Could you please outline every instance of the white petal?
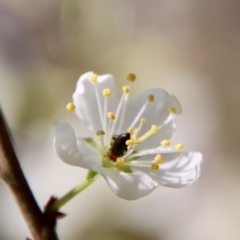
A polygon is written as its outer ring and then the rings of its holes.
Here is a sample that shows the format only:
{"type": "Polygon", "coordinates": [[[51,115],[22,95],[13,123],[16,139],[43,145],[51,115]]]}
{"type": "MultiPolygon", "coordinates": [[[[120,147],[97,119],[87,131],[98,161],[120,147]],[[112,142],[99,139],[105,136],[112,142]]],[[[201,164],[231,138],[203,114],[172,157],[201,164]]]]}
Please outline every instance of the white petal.
{"type": "MultiPolygon", "coordinates": [[[[202,154],[195,152],[172,152],[170,153],[160,153],[163,157],[163,162],[159,164],[159,170],[151,170],[150,167],[132,166],[131,170],[135,172],[142,172],[147,174],[153,179],[161,185],[169,187],[178,188],[186,186],[192,183],[197,180],[200,175],[201,171],[202,163],[202,154]]],[[[156,155],[146,155],[137,159],[139,162],[147,160],[153,160],[156,155]]]]}
{"type": "Polygon", "coordinates": [[[103,116],[104,98],[102,94],[103,89],[107,88],[111,89],[111,96],[108,97],[108,110],[113,112],[116,110],[119,100],[118,94],[113,77],[110,75],[99,75],[96,83],[92,83],[88,80],[93,73],[89,72],[81,76],[78,81],[77,85],[76,90],[73,95],[73,101],[76,107],[76,112],[78,116],[81,120],[85,127],[87,127],[94,135],[98,130],[102,130],[107,131],[102,127],[101,114],[98,105],[97,97],[96,96],[95,88],[96,86],[99,97],[99,103],[101,106],[103,116]]]}
{"type": "Polygon", "coordinates": [[[66,123],[60,122],[57,127],[55,136],[54,143],[55,150],[59,158],[61,159],[66,163],[74,166],[78,166],[84,168],[96,171],[101,167],[101,157],[98,152],[82,139],[77,139],[74,130],[70,125],[66,123]]]}
{"type": "Polygon", "coordinates": [[[139,95],[133,100],[129,103],[126,110],[125,119],[122,130],[120,131],[124,132],[129,126],[130,128],[131,123],[142,107],[146,103],[148,95],[154,95],[154,101],[149,103],[148,104],[146,109],[142,115],[142,117],[146,119],[146,121],[143,125],[141,131],[138,135],[139,137],[150,129],[151,125],[156,125],[160,127],[159,131],[148,139],[136,146],[136,150],[142,150],[150,148],[154,148],[159,146],[159,142],[164,139],[170,139],[175,131],[176,127],[174,120],[174,115],[169,112],[169,107],[174,107],[180,115],[181,111],[182,113],[181,107],[179,103],[175,97],[168,94],[165,90],[161,89],[149,89],[139,95]]]}
{"type": "Polygon", "coordinates": [[[132,173],[119,172],[119,171],[112,169],[103,168],[101,171],[110,188],[117,196],[126,200],[134,200],[145,196],[152,192],[157,186],[158,188],[158,183],[156,182],[147,175],[143,173],[138,172],[132,173]]]}

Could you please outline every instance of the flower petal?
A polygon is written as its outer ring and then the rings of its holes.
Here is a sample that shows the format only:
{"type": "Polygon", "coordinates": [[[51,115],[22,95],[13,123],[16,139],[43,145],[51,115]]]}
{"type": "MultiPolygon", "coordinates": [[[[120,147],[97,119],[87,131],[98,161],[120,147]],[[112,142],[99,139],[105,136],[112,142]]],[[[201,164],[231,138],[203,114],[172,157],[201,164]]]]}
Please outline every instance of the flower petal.
{"type": "MultiPolygon", "coordinates": [[[[124,124],[121,130],[123,133],[130,126],[133,120],[144,105],[147,101],[148,95],[154,95],[154,102],[149,102],[141,117],[146,118],[146,123],[143,124],[141,131],[138,136],[142,135],[150,129],[151,125],[156,125],[159,127],[159,131],[148,139],[136,146],[135,150],[142,150],[150,148],[154,148],[159,146],[159,142],[164,139],[170,139],[176,129],[176,125],[174,121],[175,115],[169,111],[169,108],[176,110],[176,114],[180,114],[182,112],[181,107],[177,99],[173,96],[168,94],[165,90],[161,89],[149,89],[139,95],[127,105],[124,124]]],[[[140,124],[138,122],[136,125],[140,124]]]]}
{"type": "MultiPolygon", "coordinates": [[[[147,174],[153,179],[161,185],[168,187],[177,188],[183,187],[188,185],[192,183],[197,180],[200,175],[201,171],[202,163],[202,154],[197,152],[173,152],[169,153],[160,153],[163,157],[163,162],[159,164],[159,170],[151,170],[151,168],[146,166],[142,166],[139,164],[135,166],[131,166],[132,171],[142,172],[147,174]]],[[[149,160],[153,160],[156,155],[146,155],[137,159],[139,162],[149,160]]]]}
{"type": "Polygon", "coordinates": [[[112,169],[103,168],[101,171],[102,174],[111,189],[117,196],[126,200],[135,200],[139,198],[143,197],[149,194],[157,187],[158,187],[158,183],[156,182],[147,175],[143,173],[138,172],[130,173],[120,172],[116,170],[112,169]]]}
{"type": "Polygon", "coordinates": [[[76,112],[78,116],[84,125],[93,135],[99,130],[103,130],[101,115],[103,116],[104,100],[102,93],[103,89],[107,88],[111,89],[111,94],[108,98],[108,111],[114,112],[117,107],[119,100],[118,94],[113,77],[110,75],[102,75],[98,76],[96,83],[90,83],[89,79],[93,72],[89,72],[82,75],[79,79],[77,85],[76,90],[73,95],[73,100],[76,107],[76,112]],[[99,102],[96,93],[96,91],[99,97],[99,102]],[[100,104],[100,109],[98,108],[100,104]]]}
{"type": "Polygon", "coordinates": [[[57,127],[54,140],[54,144],[55,150],[59,158],[63,160],[66,163],[70,165],[77,166],[87,169],[97,171],[101,165],[101,157],[98,152],[82,139],[77,139],[74,130],[69,124],[63,122],[59,122],[57,127]]]}

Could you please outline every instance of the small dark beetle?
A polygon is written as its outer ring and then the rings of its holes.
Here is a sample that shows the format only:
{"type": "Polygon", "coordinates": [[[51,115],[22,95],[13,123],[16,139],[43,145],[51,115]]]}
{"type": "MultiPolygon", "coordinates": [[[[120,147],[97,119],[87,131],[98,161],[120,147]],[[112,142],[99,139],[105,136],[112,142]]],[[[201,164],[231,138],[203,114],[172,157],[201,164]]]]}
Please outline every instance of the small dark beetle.
{"type": "Polygon", "coordinates": [[[114,141],[113,142],[111,146],[111,147],[108,152],[108,156],[113,160],[116,161],[118,157],[122,157],[125,153],[127,150],[128,146],[126,145],[126,141],[130,139],[130,133],[122,133],[124,134],[116,135],[115,135],[112,137],[114,141]]]}

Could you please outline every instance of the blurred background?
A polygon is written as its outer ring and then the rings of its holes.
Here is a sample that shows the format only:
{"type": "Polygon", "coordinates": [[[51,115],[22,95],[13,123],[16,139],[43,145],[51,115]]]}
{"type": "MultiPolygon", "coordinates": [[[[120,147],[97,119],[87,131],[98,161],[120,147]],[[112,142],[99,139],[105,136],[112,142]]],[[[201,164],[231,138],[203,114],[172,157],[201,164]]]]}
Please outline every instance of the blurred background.
{"type": "MultiPolygon", "coordinates": [[[[86,0],[31,1],[0,0],[0,103],[13,134],[16,148],[21,164],[40,206],[43,207],[51,195],[61,196],[85,177],[85,170],[66,165],[55,156],[53,149],[53,138],[56,125],[60,119],[71,123],[76,121],[70,113],[65,110],[66,103],[70,101],[79,76],[87,71],[92,70],[98,74],[109,73],[113,74],[120,88],[125,82],[126,76],[130,71],[137,75],[133,96],[148,88],[161,87],[178,98],[183,108],[183,114],[177,118],[178,129],[172,142],[183,142],[186,150],[201,151],[204,157],[203,171],[199,180],[191,186],[179,190],[160,187],[147,197],[131,202],[116,198],[102,178],[61,209],[69,216],[58,222],[57,231],[61,239],[74,240],[78,239],[93,240],[97,239],[112,240],[132,239],[137,240],[211,240],[240,240],[240,234],[240,110],[240,96],[239,92],[240,76],[240,2],[233,0],[200,1],[180,0],[176,1],[158,0],[145,1],[141,0],[104,0],[100,1],[86,0]]],[[[24,239],[31,236],[8,188],[0,181],[0,240],[24,239]]]]}

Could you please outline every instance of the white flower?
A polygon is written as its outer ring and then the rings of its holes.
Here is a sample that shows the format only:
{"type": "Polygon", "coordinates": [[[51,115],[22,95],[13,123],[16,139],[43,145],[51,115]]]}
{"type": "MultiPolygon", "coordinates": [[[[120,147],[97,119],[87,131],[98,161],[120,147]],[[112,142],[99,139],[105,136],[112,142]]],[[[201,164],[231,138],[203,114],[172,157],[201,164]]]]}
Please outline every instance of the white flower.
{"type": "Polygon", "coordinates": [[[83,127],[87,130],[89,137],[85,139],[77,137],[72,127],[66,123],[60,122],[57,127],[54,144],[56,153],[65,163],[84,168],[100,173],[105,179],[113,192],[122,199],[133,200],[145,196],[151,192],[160,185],[168,187],[177,188],[186,186],[198,179],[201,171],[202,159],[202,154],[195,152],[182,152],[183,144],[177,144],[174,148],[170,147],[169,139],[171,138],[176,128],[174,120],[176,114],[181,114],[181,106],[175,97],[168,94],[165,90],[157,88],[148,90],[139,95],[133,100],[128,102],[130,87],[133,83],[136,75],[128,74],[128,85],[123,87],[122,95],[120,98],[112,75],[104,75],[98,76],[92,72],[88,72],[81,76],[78,81],[75,93],[73,95],[73,103],[69,103],[67,107],[69,111],[75,111],[83,127]],[[128,133],[125,137],[120,134],[128,133]],[[116,137],[113,140],[114,135],[120,135],[116,137]]]}

